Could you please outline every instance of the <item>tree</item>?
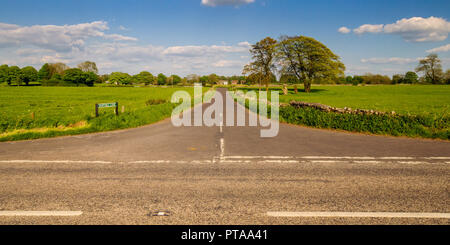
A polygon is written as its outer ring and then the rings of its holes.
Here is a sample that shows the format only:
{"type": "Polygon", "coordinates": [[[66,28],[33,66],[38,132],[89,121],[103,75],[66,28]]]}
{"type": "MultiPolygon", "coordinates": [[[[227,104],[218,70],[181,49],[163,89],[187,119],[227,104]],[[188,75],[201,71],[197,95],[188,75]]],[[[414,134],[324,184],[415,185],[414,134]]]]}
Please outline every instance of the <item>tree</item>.
{"type": "Polygon", "coordinates": [[[131,83],[132,78],[129,74],[120,72],[114,72],[110,74],[109,81],[118,85],[120,84],[125,85],[127,85],[131,83]]]}
{"type": "Polygon", "coordinates": [[[87,61],[86,61],[77,65],[78,68],[84,72],[92,72],[96,74],[98,74],[98,69],[95,62],[87,61]]]}
{"type": "Polygon", "coordinates": [[[416,72],[420,72],[424,73],[424,75],[425,81],[429,82],[433,84],[437,84],[440,83],[443,77],[443,73],[441,64],[441,60],[439,59],[437,54],[431,54],[426,57],[426,58],[419,61],[419,64],[417,68],[416,67],[416,72]]]}
{"type": "Polygon", "coordinates": [[[272,76],[273,72],[272,72],[275,68],[274,62],[275,60],[275,46],[277,43],[277,41],[267,36],[266,38],[258,42],[250,48],[250,52],[252,55],[252,62],[250,65],[251,69],[247,70],[256,73],[260,73],[260,79],[264,82],[266,86],[266,90],[268,91],[268,86],[272,76]]]}
{"type": "Polygon", "coordinates": [[[70,69],[70,67],[63,63],[51,63],[53,64],[49,64],[50,72],[50,77],[53,77],[54,74],[58,74],[62,76],[63,76],[65,71],[69,69],[70,69]]]}
{"type": "Polygon", "coordinates": [[[38,74],[37,70],[33,67],[32,66],[28,66],[21,69],[21,70],[23,77],[23,81],[28,87],[29,83],[30,82],[39,80],[38,79],[38,74]]]}
{"type": "Polygon", "coordinates": [[[90,87],[94,85],[94,83],[99,83],[100,79],[100,78],[96,73],[92,72],[84,72],[83,76],[84,76],[85,81],[84,82],[87,86],[91,86],[90,87]]]}
{"type": "Polygon", "coordinates": [[[180,76],[176,75],[173,75],[169,78],[171,78],[172,85],[176,85],[180,83],[181,83],[182,80],[180,76]]]}
{"type": "Polygon", "coordinates": [[[139,84],[143,84],[147,85],[152,84],[154,80],[154,77],[150,72],[144,71],[140,73],[134,76],[133,75],[132,83],[139,84]]]}
{"type": "Polygon", "coordinates": [[[406,82],[405,81],[405,76],[400,74],[397,74],[393,75],[392,79],[392,83],[394,84],[398,84],[406,82]]]}
{"type": "Polygon", "coordinates": [[[167,82],[167,78],[164,74],[160,73],[159,75],[158,73],[157,81],[158,85],[165,85],[167,82]]]}
{"type": "Polygon", "coordinates": [[[410,71],[406,73],[403,80],[404,80],[404,82],[409,84],[413,84],[418,82],[418,75],[414,72],[410,71]]]}
{"type": "Polygon", "coordinates": [[[50,65],[47,63],[41,67],[41,68],[38,73],[38,77],[40,81],[49,80],[53,77],[52,76],[50,65]]]}
{"type": "Polygon", "coordinates": [[[280,78],[280,83],[285,84],[294,84],[299,83],[299,81],[295,75],[291,74],[282,74],[280,78]]]}
{"type": "Polygon", "coordinates": [[[73,69],[69,69],[64,72],[63,80],[70,83],[75,84],[78,86],[81,84],[86,84],[86,77],[82,70],[77,68],[71,68],[73,69]]]}
{"type": "Polygon", "coordinates": [[[446,84],[450,84],[450,69],[447,69],[445,73],[445,82],[446,84]]]}
{"type": "Polygon", "coordinates": [[[189,84],[190,82],[191,84],[199,82],[200,78],[198,75],[194,74],[191,74],[186,77],[186,78],[189,84]]]}
{"type": "Polygon", "coordinates": [[[210,74],[208,77],[209,82],[212,84],[217,84],[219,80],[219,77],[215,74],[210,74]]]}
{"type": "Polygon", "coordinates": [[[13,81],[14,82],[18,85],[20,86],[22,84],[23,80],[23,74],[21,70],[18,66],[10,66],[8,70],[8,74],[7,81],[8,85],[11,85],[13,81]]]}
{"type": "Polygon", "coordinates": [[[305,92],[311,92],[311,82],[316,79],[336,79],[336,77],[343,76],[345,69],[344,64],[340,61],[340,57],[335,54],[322,43],[310,37],[300,36],[294,37],[282,37],[276,48],[276,53],[282,67],[282,72],[294,74],[298,79],[304,83],[305,92]]]}
{"type": "Polygon", "coordinates": [[[8,77],[9,69],[8,65],[4,64],[6,65],[1,65],[0,68],[0,84],[3,83],[7,82],[8,81],[8,77]]]}

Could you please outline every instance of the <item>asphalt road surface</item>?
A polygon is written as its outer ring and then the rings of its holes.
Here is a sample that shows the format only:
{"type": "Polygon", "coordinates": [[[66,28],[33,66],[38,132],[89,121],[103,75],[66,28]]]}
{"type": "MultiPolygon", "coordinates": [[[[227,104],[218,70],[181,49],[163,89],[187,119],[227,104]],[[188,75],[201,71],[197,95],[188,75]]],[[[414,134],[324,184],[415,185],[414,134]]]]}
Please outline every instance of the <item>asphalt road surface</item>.
{"type": "MultiPolygon", "coordinates": [[[[450,162],[450,142],[445,141],[388,137],[356,134],[281,124],[279,135],[273,138],[260,138],[261,127],[176,127],[168,120],[140,128],[95,134],[28,141],[0,143],[0,224],[229,224],[233,225],[250,224],[450,224],[449,190],[450,162]]],[[[210,104],[202,104],[205,109],[210,104]]]]}

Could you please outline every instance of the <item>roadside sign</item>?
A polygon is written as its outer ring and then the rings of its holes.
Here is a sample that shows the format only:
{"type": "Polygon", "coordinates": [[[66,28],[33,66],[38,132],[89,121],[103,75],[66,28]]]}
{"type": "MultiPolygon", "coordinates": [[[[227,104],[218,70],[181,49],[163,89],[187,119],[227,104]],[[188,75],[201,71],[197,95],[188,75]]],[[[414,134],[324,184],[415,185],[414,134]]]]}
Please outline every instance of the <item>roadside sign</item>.
{"type": "Polygon", "coordinates": [[[117,107],[118,105],[118,103],[116,102],[114,103],[109,103],[97,104],[98,106],[98,108],[102,108],[117,107]]]}
{"type": "Polygon", "coordinates": [[[106,103],[96,104],[95,107],[95,113],[97,118],[99,115],[99,108],[110,108],[115,107],[115,114],[118,115],[119,115],[119,104],[118,102],[115,102],[111,103],[106,103]]]}

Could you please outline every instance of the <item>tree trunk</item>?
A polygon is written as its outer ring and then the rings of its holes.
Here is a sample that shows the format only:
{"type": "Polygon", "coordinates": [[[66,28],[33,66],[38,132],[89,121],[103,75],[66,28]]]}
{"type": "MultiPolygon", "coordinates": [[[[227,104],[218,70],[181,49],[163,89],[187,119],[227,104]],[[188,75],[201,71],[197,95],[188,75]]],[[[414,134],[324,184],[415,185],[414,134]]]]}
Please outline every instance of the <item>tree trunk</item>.
{"type": "Polygon", "coordinates": [[[310,81],[305,81],[304,84],[304,88],[306,93],[310,93],[311,91],[311,85],[310,81]]]}

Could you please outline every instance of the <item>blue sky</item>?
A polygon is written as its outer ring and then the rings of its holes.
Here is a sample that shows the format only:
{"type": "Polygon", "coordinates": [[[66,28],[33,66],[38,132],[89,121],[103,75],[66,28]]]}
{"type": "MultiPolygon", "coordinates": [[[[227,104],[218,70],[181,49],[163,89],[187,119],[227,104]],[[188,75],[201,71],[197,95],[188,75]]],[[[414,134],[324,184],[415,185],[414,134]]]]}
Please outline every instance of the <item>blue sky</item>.
{"type": "Polygon", "coordinates": [[[63,62],[73,66],[84,60],[96,61],[101,73],[124,71],[132,74],[145,70],[156,73],[187,75],[192,73],[201,74],[215,73],[224,75],[241,74],[242,66],[249,62],[248,46],[267,36],[276,38],[282,35],[304,35],[313,37],[325,44],[341,57],[347,68],[347,74],[379,73],[391,75],[415,69],[418,59],[434,51],[442,58],[444,69],[450,68],[450,48],[448,36],[450,29],[449,17],[450,1],[426,1],[348,0],[344,1],[261,0],[137,0],[130,1],[102,0],[28,1],[24,0],[2,0],[0,11],[0,63],[23,66],[32,65],[38,68],[45,62],[63,62]]]}

